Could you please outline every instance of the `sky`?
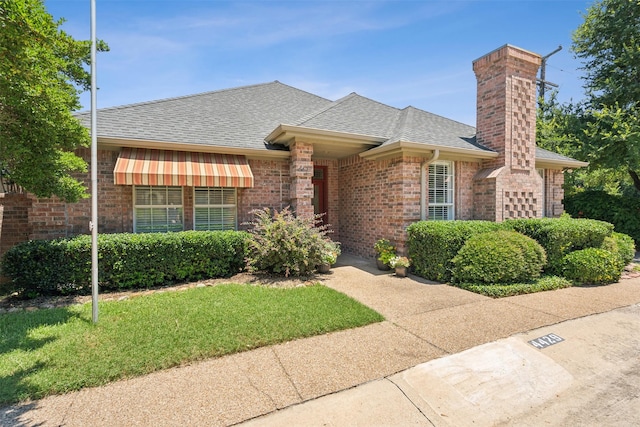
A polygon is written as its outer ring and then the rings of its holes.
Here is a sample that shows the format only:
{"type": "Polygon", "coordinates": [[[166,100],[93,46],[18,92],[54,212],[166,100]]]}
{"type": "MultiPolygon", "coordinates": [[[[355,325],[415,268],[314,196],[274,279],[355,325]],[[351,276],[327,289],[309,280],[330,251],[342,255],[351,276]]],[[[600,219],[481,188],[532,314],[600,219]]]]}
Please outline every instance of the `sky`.
{"type": "MultiPolygon", "coordinates": [[[[111,51],[97,54],[98,108],[110,107],[274,81],[278,81],[332,100],[337,100],[352,92],[398,108],[411,106],[464,123],[475,126],[476,81],[471,62],[505,44],[510,44],[544,56],[562,45],[563,49],[547,59],[546,80],[558,84],[558,101],[578,102],[584,97],[581,63],[570,50],[572,33],[584,20],[584,15],[593,1],[571,0],[373,0],[278,1],[156,0],[96,0],[97,37],[109,45],[111,51]]],[[[65,18],[62,29],[77,39],[90,39],[90,0],[44,0],[47,11],[57,19],[65,18]]],[[[81,96],[83,109],[90,109],[90,95],[86,93],[81,96]]]]}

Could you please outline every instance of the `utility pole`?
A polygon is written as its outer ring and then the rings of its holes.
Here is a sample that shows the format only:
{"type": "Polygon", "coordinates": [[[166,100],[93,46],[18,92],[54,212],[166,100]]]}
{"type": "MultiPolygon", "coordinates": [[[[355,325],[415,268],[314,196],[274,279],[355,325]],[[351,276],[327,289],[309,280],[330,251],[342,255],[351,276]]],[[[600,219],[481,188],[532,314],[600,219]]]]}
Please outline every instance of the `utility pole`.
{"type": "Polygon", "coordinates": [[[554,83],[546,81],[546,62],[548,58],[561,50],[562,46],[560,45],[559,47],[550,53],[542,57],[541,65],[540,70],[540,77],[538,80],[539,88],[540,86],[539,92],[539,96],[544,102],[545,92],[546,86],[558,87],[558,85],[554,83]]]}

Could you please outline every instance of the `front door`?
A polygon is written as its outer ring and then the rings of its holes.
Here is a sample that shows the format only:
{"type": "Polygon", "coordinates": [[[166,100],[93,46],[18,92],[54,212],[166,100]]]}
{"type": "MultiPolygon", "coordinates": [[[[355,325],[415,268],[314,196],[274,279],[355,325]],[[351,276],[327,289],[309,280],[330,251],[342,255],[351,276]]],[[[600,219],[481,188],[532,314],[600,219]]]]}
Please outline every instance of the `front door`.
{"type": "Polygon", "coordinates": [[[314,166],[314,173],[312,181],[314,191],[313,198],[314,214],[326,214],[321,217],[322,224],[328,224],[327,209],[327,166],[314,166]]]}

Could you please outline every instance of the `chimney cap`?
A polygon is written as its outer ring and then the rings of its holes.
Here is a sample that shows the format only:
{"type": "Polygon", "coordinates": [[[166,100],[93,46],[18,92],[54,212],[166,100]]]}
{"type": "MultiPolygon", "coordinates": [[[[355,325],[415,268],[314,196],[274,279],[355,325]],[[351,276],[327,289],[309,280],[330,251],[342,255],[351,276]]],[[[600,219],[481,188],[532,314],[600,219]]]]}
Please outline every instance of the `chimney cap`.
{"type": "Polygon", "coordinates": [[[513,45],[507,43],[478,58],[472,62],[474,66],[478,61],[479,61],[490,56],[495,53],[502,50],[509,50],[516,51],[525,56],[532,56],[535,58],[532,62],[541,62],[541,55],[513,45]]]}

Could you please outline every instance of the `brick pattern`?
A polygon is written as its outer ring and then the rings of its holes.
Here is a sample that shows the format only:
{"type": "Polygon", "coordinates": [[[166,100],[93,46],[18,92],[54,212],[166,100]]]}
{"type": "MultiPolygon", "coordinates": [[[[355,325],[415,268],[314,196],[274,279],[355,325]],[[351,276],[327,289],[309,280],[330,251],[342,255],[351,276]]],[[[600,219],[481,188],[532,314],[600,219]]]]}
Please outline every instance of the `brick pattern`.
{"type": "Polygon", "coordinates": [[[420,219],[420,174],[422,158],[400,157],[388,160],[374,161],[365,160],[356,155],[339,161],[338,165],[340,186],[339,197],[340,220],[339,233],[343,248],[347,251],[361,256],[374,257],[373,246],[378,239],[387,238],[397,245],[400,252],[404,251],[406,240],[405,228],[410,224],[420,219]]]}
{"type": "Polygon", "coordinates": [[[564,197],[564,192],[563,188],[564,180],[564,173],[560,170],[546,170],[546,205],[547,207],[546,216],[551,217],[559,217],[564,211],[564,207],[562,202],[564,197]]]}
{"type": "Polygon", "coordinates": [[[0,193],[0,256],[16,244],[30,239],[32,226],[29,221],[28,213],[31,208],[32,203],[32,199],[25,194],[17,193],[6,194],[0,193]]]}
{"type": "Polygon", "coordinates": [[[460,161],[455,163],[454,167],[455,173],[455,184],[456,188],[455,195],[455,205],[456,219],[463,220],[469,220],[474,219],[474,198],[473,179],[480,167],[479,162],[464,162],[460,161]]]}
{"type": "Polygon", "coordinates": [[[536,112],[535,85],[536,74],[541,61],[538,55],[507,45],[488,54],[473,63],[473,67],[478,81],[477,118],[477,141],[499,152],[499,157],[482,162],[482,170],[477,173],[474,179],[474,218],[495,221],[518,217],[540,217],[542,213],[542,189],[544,184],[535,169],[535,116],[536,112]]]}
{"type": "Polygon", "coordinates": [[[290,201],[289,197],[291,184],[290,171],[290,162],[287,160],[260,160],[250,159],[249,162],[254,178],[254,187],[238,189],[237,197],[238,209],[238,223],[240,229],[247,229],[247,223],[253,219],[251,212],[257,209],[267,208],[279,211],[290,205],[290,201]]]}
{"type": "Polygon", "coordinates": [[[535,164],[535,143],[531,145],[531,141],[535,141],[535,93],[536,89],[534,81],[524,79],[513,76],[511,81],[512,87],[513,104],[511,126],[511,168],[519,170],[531,170],[535,164]]]}
{"type": "Polygon", "coordinates": [[[291,206],[297,215],[304,217],[308,217],[314,215],[312,202],[313,194],[313,187],[312,183],[313,171],[313,163],[312,159],[313,151],[313,145],[305,142],[297,141],[290,146],[291,158],[290,169],[291,183],[290,192],[291,206]]]}
{"type": "Polygon", "coordinates": [[[505,215],[504,219],[525,218],[538,217],[538,202],[533,192],[521,191],[508,191],[504,191],[504,209],[505,215]]]}

